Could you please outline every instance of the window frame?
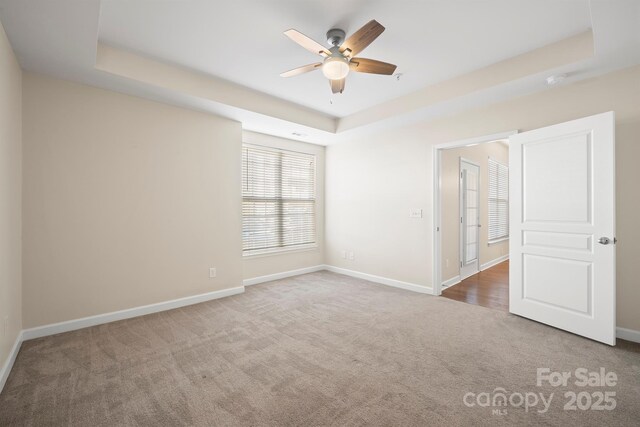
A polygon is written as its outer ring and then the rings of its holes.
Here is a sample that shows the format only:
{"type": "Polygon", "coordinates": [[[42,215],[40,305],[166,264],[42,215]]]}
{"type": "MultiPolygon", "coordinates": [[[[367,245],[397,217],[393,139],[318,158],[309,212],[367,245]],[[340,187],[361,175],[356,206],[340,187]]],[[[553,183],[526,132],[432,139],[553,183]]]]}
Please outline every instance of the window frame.
{"type": "MultiPolygon", "coordinates": [[[[269,151],[277,153],[293,153],[313,157],[313,199],[308,199],[313,201],[313,228],[314,242],[304,243],[291,246],[281,246],[258,249],[250,249],[248,250],[242,249],[242,254],[243,258],[250,258],[270,256],[274,255],[298,252],[310,251],[318,248],[318,238],[317,234],[318,226],[318,213],[317,208],[318,198],[317,165],[318,157],[316,153],[300,151],[246,142],[242,142],[242,149],[254,147],[260,150],[269,151]]],[[[243,191],[245,177],[243,173],[241,177],[241,206],[244,202],[245,198],[243,191]]],[[[281,225],[279,228],[281,233],[278,237],[278,241],[282,242],[284,236],[281,225]]],[[[244,230],[244,215],[241,207],[241,225],[244,230]]],[[[282,180],[282,169],[280,169],[280,183],[282,180]]],[[[244,247],[244,233],[243,231],[242,241],[244,247]]],[[[280,221],[285,217],[281,214],[280,221]]],[[[285,199],[280,197],[280,203],[285,199]]]]}

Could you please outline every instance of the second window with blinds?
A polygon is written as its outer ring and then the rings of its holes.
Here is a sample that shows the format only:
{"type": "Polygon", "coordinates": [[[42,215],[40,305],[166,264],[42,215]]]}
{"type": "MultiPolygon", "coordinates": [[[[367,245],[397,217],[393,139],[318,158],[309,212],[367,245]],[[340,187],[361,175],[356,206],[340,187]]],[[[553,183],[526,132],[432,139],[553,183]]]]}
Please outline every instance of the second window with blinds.
{"type": "Polygon", "coordinates": [[[244,256],[307,248],[316,246],[316,193],[315,188],[316,160],[314,155],[253,145],[244,144],[242,158],[242,212],[243,252],[244,256]]]}
{"type": "Polygon", "coordinates": [[[509,238],[509,220],[508,181],[509,171],[507,166],[498,162],[489,157],[488,162],[488,238],[489,244],[498,242],[509,238]]]}

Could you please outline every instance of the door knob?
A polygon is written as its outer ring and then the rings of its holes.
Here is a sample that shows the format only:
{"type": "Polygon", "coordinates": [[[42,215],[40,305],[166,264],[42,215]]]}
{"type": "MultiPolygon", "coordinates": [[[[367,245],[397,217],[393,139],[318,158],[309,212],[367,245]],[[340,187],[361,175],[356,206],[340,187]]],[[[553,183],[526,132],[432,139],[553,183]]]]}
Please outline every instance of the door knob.
{"type": "Polygon", "coordinates": [[[598,240],[598,244],[599,243],[603,245],[607,245],[611,243],[611,239],[610,239],[607,237],[602,237],[598,240]]]}

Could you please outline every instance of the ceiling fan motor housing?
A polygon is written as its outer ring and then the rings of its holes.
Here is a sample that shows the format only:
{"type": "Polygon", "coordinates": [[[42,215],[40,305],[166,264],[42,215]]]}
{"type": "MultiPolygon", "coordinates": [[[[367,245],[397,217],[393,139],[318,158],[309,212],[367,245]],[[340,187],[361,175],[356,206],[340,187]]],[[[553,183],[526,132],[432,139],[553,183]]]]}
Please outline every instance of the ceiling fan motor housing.
{"type": "Polygon", "coordinates": [[[333,28],[328,31],[326,35],[327,37],[327,41],[330,46],[339,46],[344,42],[346,35],[345,31],[341,29],[335,28],[333,28]]]}

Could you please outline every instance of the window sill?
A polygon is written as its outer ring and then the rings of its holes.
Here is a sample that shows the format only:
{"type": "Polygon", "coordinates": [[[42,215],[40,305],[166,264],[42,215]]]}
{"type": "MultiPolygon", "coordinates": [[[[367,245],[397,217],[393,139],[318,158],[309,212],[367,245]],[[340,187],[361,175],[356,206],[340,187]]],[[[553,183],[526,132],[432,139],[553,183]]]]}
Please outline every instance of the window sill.
{"type": "Polygon", "coordinates": [[[311,251],[318,249],[318,244],[309,244],[288,248],[277,248],[265,250],[258,251],[254,251],[250,253],[243,253],[243,258],[255,258],[271,256],[278,255],[283,255],[291,253],[311,251]]]}
{"type": "Polygon", "coordinates": [[[490,246],[507,241],[509,241],[509,237],[505,237],[503,238],[502,238],[494,240],[488,242],[487,246],[490,246]]]}

